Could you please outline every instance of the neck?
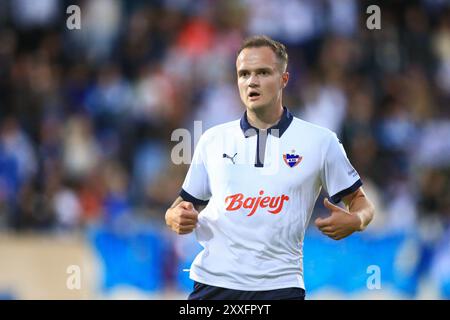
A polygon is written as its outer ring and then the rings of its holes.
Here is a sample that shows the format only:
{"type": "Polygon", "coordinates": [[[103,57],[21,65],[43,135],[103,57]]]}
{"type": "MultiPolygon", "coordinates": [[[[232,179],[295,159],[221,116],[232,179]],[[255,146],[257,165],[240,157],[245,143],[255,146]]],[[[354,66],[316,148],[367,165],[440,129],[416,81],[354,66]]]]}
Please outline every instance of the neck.
{"type": "Polygon", "coordinates": [[[281,105],[274,111],[269,109],[259,110],[253,110],[247,109],[247,119],[250,125],[258,129],[267,129],[273,126],[279,122],[283,113],[283,108],[281,105]]]}

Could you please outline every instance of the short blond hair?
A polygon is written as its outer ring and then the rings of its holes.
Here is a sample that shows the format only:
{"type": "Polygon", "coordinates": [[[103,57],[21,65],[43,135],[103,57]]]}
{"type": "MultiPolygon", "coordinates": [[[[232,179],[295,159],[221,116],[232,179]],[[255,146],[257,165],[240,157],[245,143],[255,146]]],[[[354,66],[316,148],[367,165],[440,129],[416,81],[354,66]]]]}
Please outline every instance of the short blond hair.
{"type": "Polygon", "coordinates": [[[252,48],[267,47],[271,49],[275,54],[280,63],[282,73],[285,72],[287,67],[288,61],[288,54],[285,45],[279,42],[274,40],[267,36],[263,35],[258,35],[256,36],[252,36],[245,39],[242,44],[237,54],[238,56],[245,48],[252,48]]]}

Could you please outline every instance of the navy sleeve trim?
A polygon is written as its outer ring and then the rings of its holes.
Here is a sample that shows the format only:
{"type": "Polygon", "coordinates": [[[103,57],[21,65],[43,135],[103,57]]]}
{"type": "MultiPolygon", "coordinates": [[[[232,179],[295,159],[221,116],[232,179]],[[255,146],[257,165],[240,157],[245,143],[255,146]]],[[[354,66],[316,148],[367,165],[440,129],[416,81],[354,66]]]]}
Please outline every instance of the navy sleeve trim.
{"type": "Polygon", "coordinates": [[[195,205],[207,205],[209,201],[209,200],[206,201],[198,199],[191,195],[183,189],[182,188],[179,194],[181,198],[182,197],[184,201],[187,201],[192,203],[195,205]]]}
{"type": "Polygon", "coordinates": [[[358,179],[353,185],[348,188],[345,189],[336,194],[331,197],[331,201],[335,204],[339,203],[342,199],[344,197],[354,192],[360,187],[361,187],[363,183],[362,183],[361,179],[358,179]]]}

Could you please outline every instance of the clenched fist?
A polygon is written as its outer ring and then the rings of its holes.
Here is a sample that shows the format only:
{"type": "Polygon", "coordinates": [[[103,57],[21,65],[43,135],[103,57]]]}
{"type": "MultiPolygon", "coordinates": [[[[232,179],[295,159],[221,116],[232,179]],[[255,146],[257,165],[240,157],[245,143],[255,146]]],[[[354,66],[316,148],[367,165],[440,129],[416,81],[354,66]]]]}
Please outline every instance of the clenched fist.
{"type": "Polygon", "coordinates": [[[171,230],[180,235],[185,234],[191,233],[195,228],[198,221],[198,213],[191,202],[182,201],[174,207],[167,210],[165,217],[166,223],[171,230]]]}

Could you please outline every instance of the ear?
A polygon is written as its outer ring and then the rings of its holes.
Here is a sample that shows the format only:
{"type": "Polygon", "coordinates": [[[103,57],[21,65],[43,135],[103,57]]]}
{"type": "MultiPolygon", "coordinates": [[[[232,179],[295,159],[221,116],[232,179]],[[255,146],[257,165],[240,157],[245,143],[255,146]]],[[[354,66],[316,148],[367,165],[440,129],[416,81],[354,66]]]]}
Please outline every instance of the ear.
{"type": "Polygon", "coordinates": [[[281,78],[282,82],[282,88],[284,89],[287,85],[289,78],[289,74],[287,71],[283,73],[281,78]]]}

